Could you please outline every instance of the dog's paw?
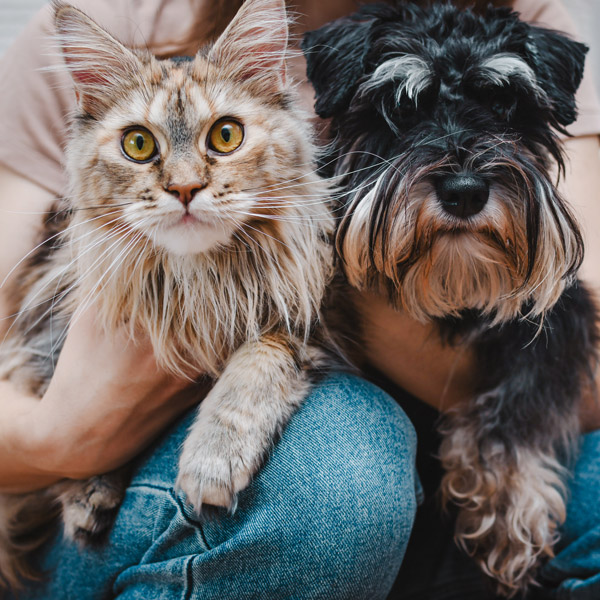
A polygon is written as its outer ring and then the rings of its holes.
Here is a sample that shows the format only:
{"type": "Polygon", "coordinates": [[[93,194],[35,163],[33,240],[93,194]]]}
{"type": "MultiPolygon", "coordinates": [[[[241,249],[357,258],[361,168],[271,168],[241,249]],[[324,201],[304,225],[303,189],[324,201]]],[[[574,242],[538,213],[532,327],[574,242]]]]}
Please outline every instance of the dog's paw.
{"type": "Polygon", "coordinates": [[[124,487],[108,475],[94,477],[88,480],[71,482],[64,487],[60,497],[63,509],[64,534],[67,538],[82,544],[88,544],[95,541],[108,531],[113,522],[124,495],[124,487]]]}
{"type": "Polygon", "coordinates": [[[188,501],[199,515],[207,505],[222,507],[234,511],[237,505],[237,494],[248,486],[258,467],[258,460],[251,458],[248,449],[244,450],[243,439],[234,440],[228,432],[215,430],[211,431],[204,429],[198,432],[192,431],[184,444],[179,464],[179,472],[175,487],[184,492],[188,501]]]}

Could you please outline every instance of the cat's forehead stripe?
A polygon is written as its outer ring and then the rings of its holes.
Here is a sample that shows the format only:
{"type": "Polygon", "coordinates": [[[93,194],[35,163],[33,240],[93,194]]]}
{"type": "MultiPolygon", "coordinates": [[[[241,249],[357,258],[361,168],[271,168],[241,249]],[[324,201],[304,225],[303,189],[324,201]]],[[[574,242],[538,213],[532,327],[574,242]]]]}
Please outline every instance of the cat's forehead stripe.
{"type": "Polygon", "coordinates": [[[164,125],[166,121],[172,122],[180,121],[190,127],[194,127],[210,118],[211,114],[210,105],[196,85],[189,85],[183,88],[164,88],[158,91],[148,109],[147,118],[149,122],[164,125]]]}

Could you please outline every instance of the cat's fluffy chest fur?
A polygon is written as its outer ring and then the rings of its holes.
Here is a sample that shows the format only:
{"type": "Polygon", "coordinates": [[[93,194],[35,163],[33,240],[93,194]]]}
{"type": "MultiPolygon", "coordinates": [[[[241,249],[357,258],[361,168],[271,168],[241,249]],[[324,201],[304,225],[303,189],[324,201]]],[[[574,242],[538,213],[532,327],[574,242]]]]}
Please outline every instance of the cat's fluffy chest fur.
{"type": "MultiPolygon", "coordinates": [[[[192,378],[205,373],[219,379],[203,402],[181,453],[178,485],[197,509],[207,503],[235,508],[237,492],[247,486],[277,436],[308,391],[310,366],[319,366],[320,352],[312,341],[322,297],[331,273],[330,236],[332,221],[327,204],[327,187],[314,173],[314,152],[305,116],[296,108],[294,94],[286,82],[287,24],[283,0],[248,0],[223,35],[210,47],[188,61],[158,61],[147,53],[128,50],[83,14],[67,5],[55,4],[57,29],[79,100],[80,112],[75,121],[67,153],[70,184],[64,209],[46,230],[55,237],[42,246],[25,267],[15,296],[20,313],[0,351],[0,374],[41,396],[48,383],[69,322],[77,311],[92,303],[102,324],[109,330],[128,326],[133,338],[139,330],[150,336],[159,365],[192,378]]],[[[16,564],[12,539],[28,530],[21,511],[49,496],[26,495],[16,503],[4,499],[0,532],[0,572],[14,586],[22,565],[16,564]]],[[[100,495],[106,487],[101,476],[93,481],[59,486],[67,535],[85,540],[99,524],[80,514],[91,484],[100,495]]],[[[98,512],[115,508],[121,497],[111,494],[98,512]]]]}

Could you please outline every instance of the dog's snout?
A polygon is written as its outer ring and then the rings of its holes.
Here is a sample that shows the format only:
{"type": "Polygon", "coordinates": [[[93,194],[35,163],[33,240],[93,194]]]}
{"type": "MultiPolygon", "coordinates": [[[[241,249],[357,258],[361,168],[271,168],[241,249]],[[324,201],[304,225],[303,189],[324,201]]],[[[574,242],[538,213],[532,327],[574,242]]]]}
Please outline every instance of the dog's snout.
{"type": "Polygon", "coordinates": [[[436,193],[445,211],[455,216],[462,218],[466,218],[476,214],[482,210],[486,203],[489,195],[489,186],[487,182],[481,178],[470,175],[449,175],[439,179],[436,183],[436,193]]]}

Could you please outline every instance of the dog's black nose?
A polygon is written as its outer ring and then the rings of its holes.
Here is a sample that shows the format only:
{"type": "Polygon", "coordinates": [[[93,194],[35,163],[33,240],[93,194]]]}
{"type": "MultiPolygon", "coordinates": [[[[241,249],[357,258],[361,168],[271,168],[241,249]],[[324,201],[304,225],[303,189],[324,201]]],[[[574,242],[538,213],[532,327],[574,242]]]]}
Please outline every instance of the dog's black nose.
{"type": "Polygon", "coordinates": [[[445,211],[455,216],[462,218],[466,218],[476,214],[482,210],[486,203],[489,195],[489,185],[485,180],[471,175],[449,175],[439,179],[436,183],[436,193],[445,211]]]}

